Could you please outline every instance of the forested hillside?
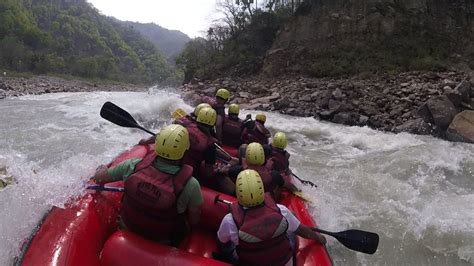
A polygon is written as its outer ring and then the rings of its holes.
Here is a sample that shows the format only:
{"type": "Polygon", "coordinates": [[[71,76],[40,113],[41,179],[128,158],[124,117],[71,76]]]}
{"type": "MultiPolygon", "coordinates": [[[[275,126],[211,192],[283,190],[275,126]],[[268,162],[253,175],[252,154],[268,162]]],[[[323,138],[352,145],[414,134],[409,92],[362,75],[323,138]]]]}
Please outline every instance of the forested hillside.
{"type": "Polygon", "coordinates": [[[425,0],[396,1],[390,0],[266,0],[258,1],[257,9],[254,0],[220,0],[220,6],[225,15],[223,20],[210,28],[206,37],[192,40],[178,58],[178,64],[184,68],[186,82],[194,77],[200,79],[212,79],[228,76],[238,76],[245,77],[262,74],[270,77],[303,75],[315,77],[340,76],[357,74],[370,75],[380,73],[396,73],[402,71],[420,70],[424,71],[456,69],[474,69],[474,1],[458,0],[447,1],[425,0]]]}
{"type": "Polygon", "coordinates": [[[90,78],[97,78],[139,83],[175,83],[181,80],[179,73],[167,63],[164,57],[154,45],[143,37],[136,31],[100,14],[96,9],[84,0],[0,0],[0,67],[22,72],[26,71],[37,73],[61,73],[75,75],[90,78]]]}
{"type": "Polygon", "coordinates": [[[146,38],[158,47],[165,57],[170,61],[174,63],[174,59],[184,48],[187,42],[191,40],[188,36],[180,31],[174,30],[169,30],[158,25],[153,23],[143,23],[127,21],[121,22],[122,24],[139,32],[146,38]]]}

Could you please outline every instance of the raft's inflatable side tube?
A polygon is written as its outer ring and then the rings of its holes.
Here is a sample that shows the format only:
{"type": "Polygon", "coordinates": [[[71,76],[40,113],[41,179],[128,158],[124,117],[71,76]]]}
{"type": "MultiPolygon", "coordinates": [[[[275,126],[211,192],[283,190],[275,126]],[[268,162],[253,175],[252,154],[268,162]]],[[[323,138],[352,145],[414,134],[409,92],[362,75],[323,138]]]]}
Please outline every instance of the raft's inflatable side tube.
{"type": "MultiPolygon", "coordinates": [[[[46,218],[27,248],[20,265],[62,265],[66,266],[75,265],[175,265],[179,266],[188,265],[223,265],[223,263],[212,259],[212,253],[217,250],[216,241],[216,232],[222,219],[229,211],[229,207],[225,203],[213,202],[217,194],[223,200],[236,201],[233,197],[202,187],[204,201],[202,209],[201,222],[193,229],[191,234],[181,243],[178,249],[153,242],[129,232],[117,232],[117,221],[122,193],[99,191],[90,191],[76,202],[67,206],[63,209],[55,207],[46,218]]],[[[324,246],[318,244],[314,241],[303,239],[298,237],[296,249],[297,265],[333,265],[324,246]]],[[[309,226],[315,225],[306,205],[299,199],[288,193],[283,193],[281,203],[288,207],[297,217],[303,223],[309,226]]],[[[152,152],[152,145],[148,146],[139,145],[127,152],[120,155],[110,166],[115,165],[126,159],[144,157],[147,152],[152,152]]],[[[123,186],[122,182],[117,182],[109,186],[123,186]]]]}
{"type": "Polygon", "coordinates": [[[213,266],[229,265],[228,264],[215,260],[207,258],[172,247],[158,244],[126,231],[118,231],[109,238],[106,243],[100,257],[100,265],[107,266],[119,266],[142,265],[169,266],[196,266],[200,265],[213,266]]]}

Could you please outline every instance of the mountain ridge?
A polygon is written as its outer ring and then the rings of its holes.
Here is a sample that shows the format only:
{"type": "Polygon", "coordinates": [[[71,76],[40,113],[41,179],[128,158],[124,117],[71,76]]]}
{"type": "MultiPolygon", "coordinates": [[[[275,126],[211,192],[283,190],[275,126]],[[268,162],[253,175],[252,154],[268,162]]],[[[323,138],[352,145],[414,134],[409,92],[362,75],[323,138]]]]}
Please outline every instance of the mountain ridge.
{"type": "Polygon", "coordinates": [[[148,23],[143,23],[135,21],[121,21],[120,23],[128,27],[131,27],[138,31],[150,41],[157,46],[164,55],[169,59],[174,59],[184,48],[187,42],[188,42],[192,39],[188,35],[178,30],[173,30],[165,28],[157,24],[152,22],[148,23]]]}

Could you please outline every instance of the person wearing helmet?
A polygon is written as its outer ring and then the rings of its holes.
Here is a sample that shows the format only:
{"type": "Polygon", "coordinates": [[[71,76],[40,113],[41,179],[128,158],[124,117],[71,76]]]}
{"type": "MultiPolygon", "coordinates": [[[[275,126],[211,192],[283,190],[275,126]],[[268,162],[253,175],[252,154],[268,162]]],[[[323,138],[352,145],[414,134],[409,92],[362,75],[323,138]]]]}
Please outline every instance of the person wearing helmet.
{"type": "Polygon", "coordinates": [[[194,174],[201,183],[227,194],[233,194],[234,188],[233,182],[227,178],[216,178],[216,174],[214,170],[214,166],[217,156],[220,158],[224,158],[228,161],[230,161],[234,158],[230,158],[221,151],[216,148],[215,144],[217,140],[211,134],[216,122],[216,112],[213,108],[205,107],[200,110],[196,119],[196,123],[187,127],[190,135],[190,148],[184,161],[194,167],[194,174]]]}
{"type": "Polygon", "coordinates": [[[265,192],[262,179],[256,170],[244,170],[238,174],[236,182],[236,188],[237,202],[232,203],[230,208],[231,212],[224,217],[217,232],[218,242],[218,247],[221,255],[233,264],[246,265],[293,265],[293,256],[294,244],[291,240],[291,234],[295,234],[308,239],[312,239],[323,245],[326,243],[326,239],[320,234],[315,232],[309,227],[303,224],[294,216],[290,210],[283,205],[277,204],[269,194],[265,192]]]}
{"type": "Polygon", "coordinates": [[[229,167],[226,174],[232,179],[235,179],[240,172],[246,169],[249,169],[257,171],[261,177],[266,191],[276,198],[280,193],[280,189],[286,184],[282,176],[278,171],[272,170],[272,167],[268,165],[266,159],[264,150],[262,145],[258,143],[254,142],[246,146],[245,153],[245,157],[242,159],[240,164],[229,167]]]}
{"type": "Polygon", "coordinates": [[[124,193],[120,215],[119,225],[123,229],[127,229],[144,237],[167,244],[177,246],[188,230],[188,224],[195,224],[199,222],[203,199],[198,181],[192,176],[193,168],[183,163],[183,157],[190,146],[188,130],[180,125],[168,125],[161,130],[155,141],[155,152],[147,154],[143,159],[139,158],[129,159],[112,168],[102,167],[97,171],[92,180],[98,184],[104,184],[124,180],[124,193]]]}
{"type": "Polygon", "coordinates": [[[264,125],[266,121],[266,116],[263,114],[257,114],[255,120],[256,121],[250,121],[246,123],[243,129],[240,137],[242,142],[248,144],[253,142],[257,142],[263,145],[268,144],[268,140],[271,136],[270,132],[266,129],[264,125]]]}
{"type": "Polygon", "coordinates": [[[206,102],[212,106],[212,108],[216,110],[217,116],[215,127],[216,127],[216,135],[218,140],[222,142],[222,137],[223,123],[225,116],[225,104],[228,102],[231,95],[229,91],[229,90],[222,88],[218,89],[215,95],[215,98],[204,97],[202,102],[206,102]]]}
{"type": "Polygon", "coordinates": [[[199,103],[195,108],[193,112],[188,114],[184,116],[179,117],[175,119],[174,124],[179,124],[185,127],[193,123],[196,123],[196,119],[199,112],[202,108],[208,107],[210,108],[211,107],[209,104],[205,103],[199,103]]]}
{"type": "Polygon", "coordinates": [[[271,144],[267,146],[270,149],[271,153],[269,157],[269,161],[273,161],[272,162],[273,169],[286,174],[291,174],[289,167],[289,160],[290,154],[284,149],[287,147],[288,141],[285,133],[281,132],[277,132],[273,137],[271,144]]]}
{"type": "Polygon", "coordinates": [[[300,191],[291,181],[291,171],[289,167],[289,160],[290,154],[284,149],[287,147],[288,141],[285,133],[281,132],[277,132],[274,136],[271,144],[264,147],[268,160],[267,165],[273,170],[275,170],[282,174],[285,183],[284,187],[288,189],[291,192],[300,191]]]}
{"type": "Polygon", "coordinates": [[[225,118],[223,124],[222,140],[223,144],[233,147],[238,148],[242,144],[240,140],[242,121],[239,117],[239,113],[240,109],[238,104],[230,104],[228,110],[228,114],[225,118]]]}
{"type": "MultiPolygon", "coordinates": [[[[210,107],[210,105],[206,103],[200,103],[200,104],[196,106],[193,112],[183,116],[179,117],[174,120],[173,124],[178,124],[187,127],[192,124],[195,124],[197,116],[200,110],[205,107],[210,107]]],[[[155,142],[155,138],[154,136],[143,139],[141,139],[138,144],[144,145],[149,144],[151,144],[155,142]]]]}

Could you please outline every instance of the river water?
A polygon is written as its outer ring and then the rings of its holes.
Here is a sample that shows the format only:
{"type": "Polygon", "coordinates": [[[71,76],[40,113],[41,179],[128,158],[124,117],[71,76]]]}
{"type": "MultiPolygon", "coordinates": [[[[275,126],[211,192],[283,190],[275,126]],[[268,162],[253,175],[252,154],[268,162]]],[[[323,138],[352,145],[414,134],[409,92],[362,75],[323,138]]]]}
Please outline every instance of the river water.
{"type": "MultiPolygon", "coordinates": [[[[336,240],[328,237],[328,249],[336,265],[474,265],[474,145],[448,142],[430,137],[401,134],[382,133],[368,128],[347,127],[306,118],[291,117],[267,112],[269,130],[286,132],[290,140],[288,149],[291,154],[291,165],[296,174],[317,184],[318,188],[302,187],[315,203],[311,210],[321,229],[332,231],[359,229],[379,233],[380,241],[378,251],[373,255],[357,253],[347,249],[336,240]]],[[[16,182],[0,192],[0,265],[11,265],[19,247],[47,210],[54,206],[63,206],[71,197],[85,194],[84,184],[99,165],[110,161],[122,151],[132,146],[147,135],[139,130],[122,128],[100,118],[99,111],[104,101],[111,101],[127,110],[146,128],[157,130],[162,124],[170,121],[170,112],[179,107],[188,111],[192,110],[171,90],[151,90],[147,93],[125,92],[64,93],[0,100],[0,167],[16,177],[16,182]]],[[[256,112],[243,110],[242,116],[256,112]]]]}

